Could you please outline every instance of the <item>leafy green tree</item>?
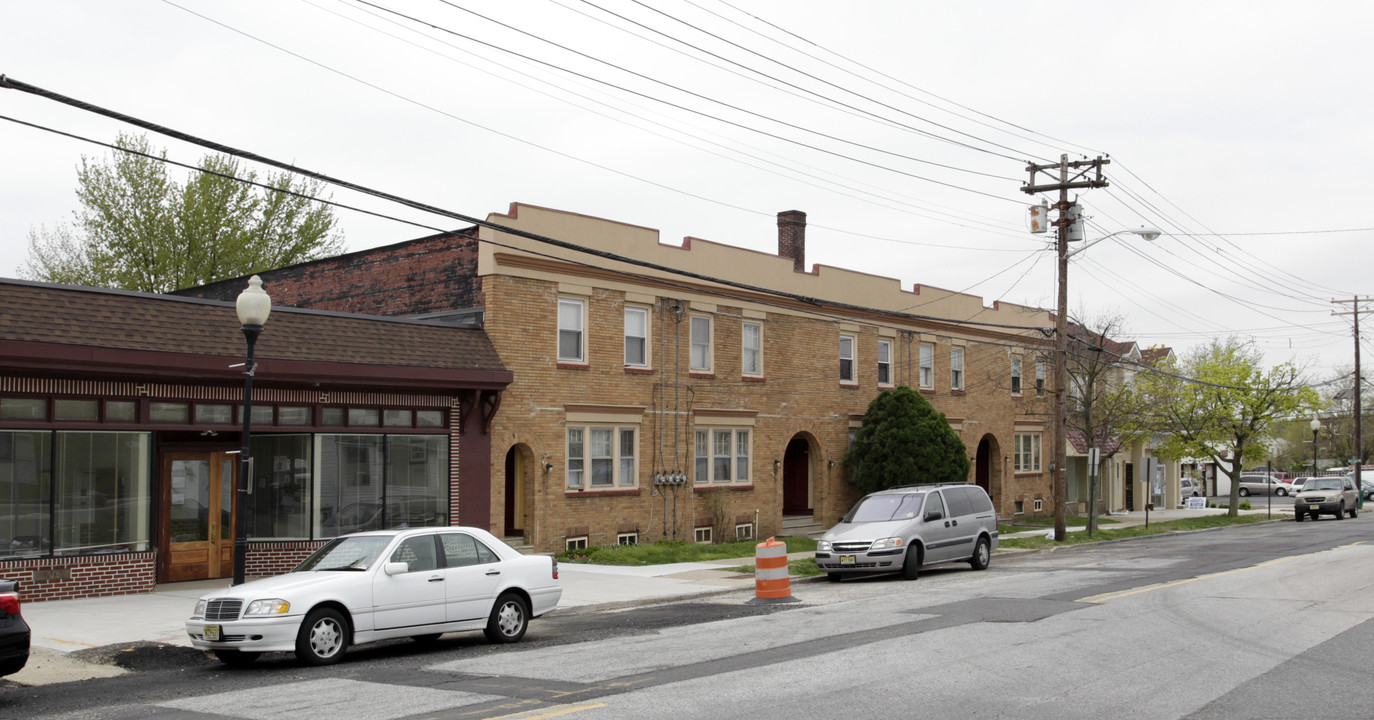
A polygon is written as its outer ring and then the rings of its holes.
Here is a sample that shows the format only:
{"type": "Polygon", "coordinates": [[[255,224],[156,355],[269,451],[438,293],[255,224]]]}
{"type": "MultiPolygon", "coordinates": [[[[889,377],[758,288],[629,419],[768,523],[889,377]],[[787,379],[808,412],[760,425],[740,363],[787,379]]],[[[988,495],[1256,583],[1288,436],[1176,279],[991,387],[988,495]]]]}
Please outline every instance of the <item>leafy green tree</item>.
{"type": "Polygon", "coordinates": [[[967,450],[957,434],[949,425],[945,415],[935,410],[925,398],[909,387],[899,387],[879,394],[870,404],[845,460],[846,468],[862,494],[890,487],[915,484],[967,481],[970,467],[967,450]]]}
{"type": "Polygon", "coordinates": [[[207,155],[184,185],[168,178],[164,150],[155,150],[145,136],[121,134],[115,144],[133,152],[113,151],[112,158],[83,159],[78,172],[77,196],[81,205],[71,226],[59,223],[52,231],[43,226],[30,232],[30,255],[20,273],[27,278],[50,282],[161,293],[338,254],[343,248],[342,235],[335,232],[336,220],[330,206],[308,199],[323,190],[322,182],[294,178],[288,173],[270,174],[260,182],[256,173],[229,156],[207,155]],[[240,181],[259,182],[270,190],[240,181]]]}
{"type": "Polygon", "coordinates": [[[1259,351],[1233,337],[1194,349],[1181,362],[1158,369],[1165,371],[1144,373],[1136,379],[1147,399],[1145,420],[1157,431],[1155,450],[1164,457],[1209,459],[1230,478],[1230,516],[1238,516],[1240,475],[1245,466],[1265,460],[1267,443],[1289,419],[1310,417],[1320,402],[1316,392],[1304,383],[1301,370],[1289,361],[1265,371],[1259,351]]]}

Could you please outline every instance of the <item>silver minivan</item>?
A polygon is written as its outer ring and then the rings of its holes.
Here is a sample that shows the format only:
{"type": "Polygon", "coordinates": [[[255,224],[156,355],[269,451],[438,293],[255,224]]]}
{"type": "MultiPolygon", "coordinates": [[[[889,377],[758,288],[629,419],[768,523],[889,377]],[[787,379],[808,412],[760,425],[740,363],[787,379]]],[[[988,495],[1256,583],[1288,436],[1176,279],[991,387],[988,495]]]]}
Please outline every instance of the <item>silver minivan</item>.
{"type": "Polygon", "coordinates": [[[966,483],[905,486],[878,491],[862,498],[839,523],[827,531],[818,542],[814,561],[832,582],[848,574],[901,572],[906,579],[915,579],[921,567],[951,562],[967,562],[976,570],[986,569],[998,543],[996,512],[988,495],[980,486],[966,483]]]}

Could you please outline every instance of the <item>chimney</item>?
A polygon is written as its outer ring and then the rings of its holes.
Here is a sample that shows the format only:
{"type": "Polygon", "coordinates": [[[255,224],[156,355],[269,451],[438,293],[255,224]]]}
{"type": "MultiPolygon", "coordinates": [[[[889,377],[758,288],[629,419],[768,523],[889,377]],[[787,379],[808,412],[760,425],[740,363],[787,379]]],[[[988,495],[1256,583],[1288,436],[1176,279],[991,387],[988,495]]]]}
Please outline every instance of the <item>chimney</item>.
{"type": "Polygon", "coordinates": [[[778,232],[778,253],[779,257],[792,258],[795,272],[805,272],[805,241],[806,215],[803,211],[791,210],[781,212],[777,214],[778,232]]]}

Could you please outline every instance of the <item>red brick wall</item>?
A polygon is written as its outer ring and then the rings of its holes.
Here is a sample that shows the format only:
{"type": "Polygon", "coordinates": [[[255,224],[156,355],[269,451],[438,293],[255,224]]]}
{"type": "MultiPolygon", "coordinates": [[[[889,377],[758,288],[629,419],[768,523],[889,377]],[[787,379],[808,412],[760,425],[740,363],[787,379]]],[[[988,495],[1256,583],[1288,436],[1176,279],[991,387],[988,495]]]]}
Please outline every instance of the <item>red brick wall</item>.
{"type": "Polygon", "coordinates": [[[156,583],[156,551],[123,554],[0,561],[0,575],[19,581],[21,598],[25,602],[33,602],[144,593],[152,591],[156,583]],[[35,571],[41,574],[67,574],[67,579],[33,579],[35,571]]]}
{"type": "MultiPolygon", "coordinates": [[[[478,243],[475,236],[465,232],[437,235],[370,250],[361,251],[323,260],[257,273],[275,305],[288,306],[386,316],[404,316],[481,306],[485,303],[476,276],[478,243]]],[[[241,278],[178,292],[183,295],[231,301],[235,300],[245,285],[241,278]]]]}

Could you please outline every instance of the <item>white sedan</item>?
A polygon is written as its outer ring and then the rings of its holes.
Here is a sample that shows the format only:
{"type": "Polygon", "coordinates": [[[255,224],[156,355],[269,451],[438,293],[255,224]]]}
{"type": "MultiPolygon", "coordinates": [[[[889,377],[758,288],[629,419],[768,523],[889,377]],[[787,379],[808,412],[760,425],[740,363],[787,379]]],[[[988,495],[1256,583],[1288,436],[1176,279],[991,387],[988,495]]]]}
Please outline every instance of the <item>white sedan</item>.
{"type": "Polygon", "coordinates": [[[442,633],[483,629],[490,642],[513,643],[524,637],[529,620],[554,610],[561,595],[556,558],[522,555],[484,530],[465,527],[430,527],[351,534],[331,540],[289,573],[223,589],[200,598],[186,626],[193,647],[213,651],[220,660],[233,665],[252,663],[262,652],[291,651],[305,664],[324,665],[339,661],[349,646],[388,638],[409,637],[422,641],[436,640],[442,633]]]}

